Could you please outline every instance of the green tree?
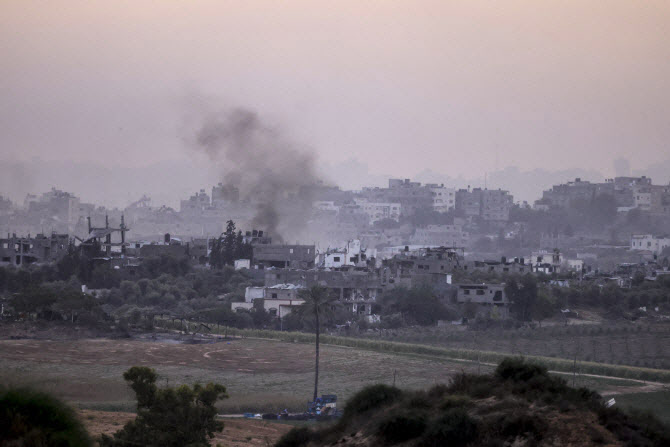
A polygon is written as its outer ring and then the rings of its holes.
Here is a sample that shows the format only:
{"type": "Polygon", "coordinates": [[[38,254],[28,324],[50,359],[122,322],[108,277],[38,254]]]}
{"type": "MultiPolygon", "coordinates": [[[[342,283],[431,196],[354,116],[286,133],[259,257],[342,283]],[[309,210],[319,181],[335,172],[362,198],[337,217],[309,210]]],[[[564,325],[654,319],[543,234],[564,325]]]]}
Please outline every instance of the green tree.
{"type": "Polygon", "coordinates": [[[182,447],[180,446],[201,447],[209,446],[209,440],[215,433],[223,430],[223,423],[216,420],[217,410],[214,405],[218,399],[227,398],[226,389],[223,385],[209,383],[204,386],[196,383],[192,388],[184,384],[175,388],[160,388],[156,387],[157,373],[151,368],[134,366],[124,373],[124,378],[137,395],[137,418],[129,422],[112,437],[102,435],[100,442],[101,447],[125,447],[138,445],[151,446],[182,447]]]}
{"type": "Polygon", "coordinates": [[[532,318],[538,321],[541,327],[541,322],[545,319],[550,317],[554,315],[555,311],[555,302],[552,296],[544,290],[540,290],[535,301],[532,306],[531,310],[532,318]]]}
{"type": "Polygon", "coordinates": [[[234,262],[237,251],[237,240],[236,227],[234,221],[228,220],[226,230],[223,235],[222,248],[222,260],[224,265],[234,265],[234,262]]]}
{"type": "Polygon", "coordinates": [[[337,299],[334,295],[329,293],[327,289],[319,286],[313,286],[310,288],[300,290],[298,296],[305,301],[301,310],[304,314],[309,314],[314,316],[315,322],[315,371],[314,394],[313,400],[316,400],[318,396],[319,358],[319,348],[321,323],[327,313],[331,312],[334,305],[337,299]]]}
{"type": "Polygon", "coordinates": [[[505,292],[508,298],[511,302],[510,311],[521,321],[529,321],[532,316],[532,312],[538,297],[537,279],[532,274],[527,274],[519,278],[513,276],[508,282],[505,288],[505,292]]]}

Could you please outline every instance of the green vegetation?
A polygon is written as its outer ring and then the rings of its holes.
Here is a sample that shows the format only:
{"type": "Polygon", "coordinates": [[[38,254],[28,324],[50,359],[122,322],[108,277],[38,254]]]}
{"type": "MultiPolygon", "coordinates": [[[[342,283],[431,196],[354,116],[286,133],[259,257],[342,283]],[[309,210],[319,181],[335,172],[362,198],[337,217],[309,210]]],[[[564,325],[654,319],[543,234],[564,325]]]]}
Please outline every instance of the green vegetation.
{"type": "Polygon", "coordinates": [[[10,389],[0,389],[0,444],[6,447],[39,447],[43,446],[64,447],[87,447],[92,445],[91,440],[83,426],[76,416],[73,409],[49,394],[27,388],[12,388],[10,389]]]}
{"type": "Polygon", "coordinates": [[[177,447],[185,446],[198,447],[209,447],[208,439],[213,437],[215,432],[223,431],[223,422],[216,420],[217,410],[214,405],[216,401],[227,397],[226,388],[221,385],[210,383],[205,386],[197,384],[192,387],[182,385],[176,388],[158,388],[156,384],[157,374],[152,368],[135,366],[124,373],[124,378],[136,394],[137,402],[137,419],[129,422],[112,437],[102,435],[100,442],[101,447],[123,447],[131,445],[177,447]]]}
{"type": "Polygon", "coordinates": [[[477,445],[503,445],[518,442],[533,444],[546,440],[553,445],[586,445],[620,441],[629,445],[664,446],[670,442],[670,435],[662,423],[648,415],[626,414],[616,409],[605,407],[599,394],[583,388],[578,389],[569,387],[564,380],[550,375],[546,368],[519,358],[505,358],[492,375],[459,374],[449,385],[437,385],[426,391],[404,391],[383,385],[376,385],[365,388],[349,400],[344,410],[344,415],[337,424],[314,430],[297,428],[286,434],[276,445],[282,447],[318,446],[331,444],[369,446],[402,444],[408,446],[477,445]]]}

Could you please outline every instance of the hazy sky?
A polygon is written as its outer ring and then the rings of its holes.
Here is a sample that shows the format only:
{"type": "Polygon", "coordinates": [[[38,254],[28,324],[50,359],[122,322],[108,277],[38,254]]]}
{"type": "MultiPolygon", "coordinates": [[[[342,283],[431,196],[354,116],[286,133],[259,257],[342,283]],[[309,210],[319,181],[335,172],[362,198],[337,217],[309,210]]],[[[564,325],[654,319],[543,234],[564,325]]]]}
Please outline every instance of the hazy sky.
{"type": "Polygon", "coordinates": [[[0,15],[0,159],[63,158],[143,166],[159,160],[186,160],[201,156],[185,148],[179,132],[192,95],[214,96],[222,105],[249,107],[296,139],[315,148],[321,162],[331,164],[355,157],[368,165],[371,172],[401,175],[428,168],[451,175],[471,175],[515,164],[523,169],[580,167],[610,174],[613,159],[624,156],[635,169],[670,157],[670,2],[617,0],[529,1],[302,1],[56,1],[1,0],[0,15]]]}

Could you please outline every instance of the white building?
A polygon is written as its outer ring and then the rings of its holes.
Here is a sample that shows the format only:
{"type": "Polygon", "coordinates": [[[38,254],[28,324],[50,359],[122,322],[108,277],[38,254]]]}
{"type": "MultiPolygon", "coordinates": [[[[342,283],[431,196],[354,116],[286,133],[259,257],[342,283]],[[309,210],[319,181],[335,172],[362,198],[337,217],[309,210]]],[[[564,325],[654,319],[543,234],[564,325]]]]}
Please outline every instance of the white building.
{"type": "Polygon", "coordinates": [[[349,240],[343,248],[329,249],[322,253],[319,253],[317,257],[317,264],[319,267],[332,268],[337,268],[345,266],[365,266],[369,257],[375,257],[377,251],[362,248],[360,239],[349,240]]]}
{"type": "Polygon", "coordinates": [[[455,196],[456,190],[453,188],[447,188],[443,185],[431,184],[426,184],[425,187],[430,190],[433,200],[433,210],[439,212],[446,212],[452,209],[455,209],[455,196]]]}
{"type": "Polygon", "coordinates": [[[570,259],[566,260],[566,265],[568,269],[576,272],[580,272],[583,270],[584,266],[584,260],[582,259],[570,259]]]}
{"type": "Polygon", "coordinates": [[[254,309],[254,300],[262,300],[264,310],[268,312],[271,316],[276,317],[281,319],[290,314],[292,307],[302,305],[305,301],[298,298],[298,293],[302,286],[291,284],[278,284],[270,287],[247,287],[245,291],[245,302],[230,303],[233,311],[249,310],[254,309]]]}
{"type": "Polygon", "coordinates": [[[544,251],[532,252],[526,263],[527,265],[531,265],[532,270],[536,272],[542,272],[547,274],[554,273],[558,273],[561,271],[561,267],[564,263],[563,255],[557,250],[550,252],[544,251]]]}
{"type": "Polygon", "coordinates": [[[632,235],[631,240],[631,250],[642,250],[649,251],[655,254],[659,254],[664,249],[670,246],[670,236],[656,236],[649,234],[643,235],[632,235]]]}

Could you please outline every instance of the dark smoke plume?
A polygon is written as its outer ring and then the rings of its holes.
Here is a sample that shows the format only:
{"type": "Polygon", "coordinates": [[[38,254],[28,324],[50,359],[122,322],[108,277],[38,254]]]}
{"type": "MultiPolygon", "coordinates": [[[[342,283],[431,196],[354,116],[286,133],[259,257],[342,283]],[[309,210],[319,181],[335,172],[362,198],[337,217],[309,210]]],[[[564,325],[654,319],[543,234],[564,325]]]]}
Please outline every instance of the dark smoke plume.
{"type": "Polygon", "coordinates": [[[297,145],[276,129],[270,127],[261,121],[255,112],[241,108],[234,108],[205,113],[202,120],[195,129],[194,141],[196,147],[206,152],[212,160],[222,166],[224,184],[236,186],[240,191],[241,197],[258,205],[252,224],[255,228],[267,230],[273,237],[281,239],[282,234],[293,232],[307,221],[311,202],[308,192],[311,186],[317,184],[317,177],[315,173],[315,158],[312,150],[297,145]],[[291,204],[287,207],[281,206],[282,202],[291,204]]]}

